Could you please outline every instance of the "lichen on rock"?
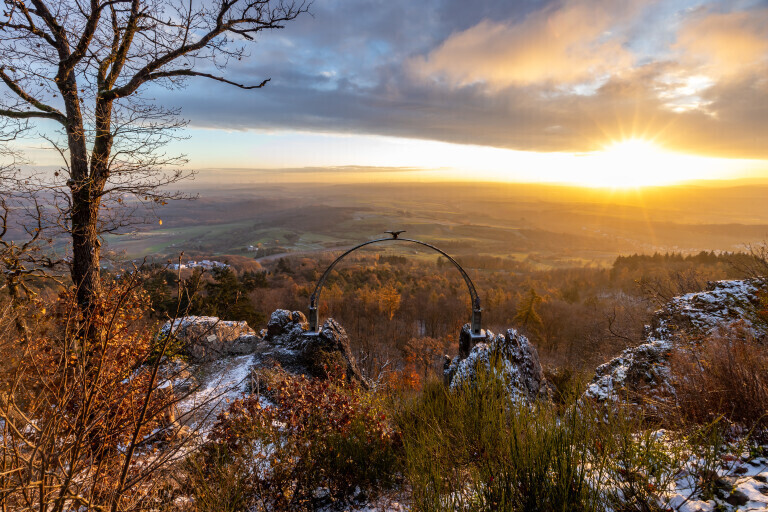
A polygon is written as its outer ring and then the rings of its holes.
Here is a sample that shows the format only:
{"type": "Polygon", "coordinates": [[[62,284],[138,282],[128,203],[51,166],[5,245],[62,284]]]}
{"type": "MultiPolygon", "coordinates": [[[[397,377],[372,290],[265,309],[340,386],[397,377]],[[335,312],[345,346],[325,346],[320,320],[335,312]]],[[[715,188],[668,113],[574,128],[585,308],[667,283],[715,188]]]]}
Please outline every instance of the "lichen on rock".
{"type": "MultiPolygon", "coordinates": [[[[512,400],[520,400],[528,402],[551,399],[551,391],[543,372],[536,349],[528,338],[513,329],[508,329],[505,334],[494,335],[491,331],[485,331],[485,340],[472,347],[466,357],[459,356],[452,360],[445,370],[446,383],[453,389],[472,384],[477,378],[479,372],[485,372],[503,379],[512,400]]],[[[462,329],[460,337],[462,341],[468,339],[470,326],[466,324],[462,329]]]]}

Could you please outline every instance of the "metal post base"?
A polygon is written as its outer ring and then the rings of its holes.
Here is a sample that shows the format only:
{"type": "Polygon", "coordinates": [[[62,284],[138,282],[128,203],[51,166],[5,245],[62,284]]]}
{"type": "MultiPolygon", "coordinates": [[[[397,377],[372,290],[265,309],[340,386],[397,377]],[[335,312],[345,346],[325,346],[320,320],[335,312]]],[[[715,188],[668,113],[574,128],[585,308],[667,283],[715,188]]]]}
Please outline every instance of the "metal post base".
{"type": "Polygon", "coordinates": [[[475,307],[472,312],[471,327],[470,331],[473,337],[480,336],[484,332],[481,327],[481,315],[482,309],[478,307],[475,307]]]}
{"type": "Polygon", "coordinates": [[[478,333],[471,333],[470,335],[472,342],[472,346],[476,345],[476,344],[481,342],[485,342],[487,337],[486,331],[483,329],[478,333]]]}
{"type": "Polygon", "coordinates": [[[308,319],[309,327],[309,332],[313,332],[317,334],[319,326],[319,312],[317,306],[310,306],[309,309],[308,319]]]}

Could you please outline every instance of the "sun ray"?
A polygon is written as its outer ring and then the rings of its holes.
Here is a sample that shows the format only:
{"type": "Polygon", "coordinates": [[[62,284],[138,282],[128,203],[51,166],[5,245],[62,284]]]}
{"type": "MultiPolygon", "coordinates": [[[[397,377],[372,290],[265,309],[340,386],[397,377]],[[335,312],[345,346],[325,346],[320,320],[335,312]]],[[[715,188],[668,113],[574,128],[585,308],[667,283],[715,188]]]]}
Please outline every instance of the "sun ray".
{"type": "Polygon", "coordinates": [[[665,185],[683,181],[695,176],[689,176],[691,169],[683,163],[684,156],[664,150],[651,139],[634,137],[612,142],[605,146],[603,150],[590,154],[591,159],[589,172],[580,180],[584,185],[612,188],[633,188],[645,186],[665,185]]]}

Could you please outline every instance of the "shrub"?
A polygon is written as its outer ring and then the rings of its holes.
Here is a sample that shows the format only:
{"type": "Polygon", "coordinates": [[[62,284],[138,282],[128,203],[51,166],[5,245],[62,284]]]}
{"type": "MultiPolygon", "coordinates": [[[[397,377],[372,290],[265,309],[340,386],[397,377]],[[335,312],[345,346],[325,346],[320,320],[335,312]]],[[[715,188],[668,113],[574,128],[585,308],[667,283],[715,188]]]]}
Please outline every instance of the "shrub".
{"type": "Polygon", "coordinates": [[[649,428],[648,421],[635,407],[616,407],[609,410],[605,420],[593,426],[594,446],[607,457],[605,461],[603,478],[598,479],[608,509],[623,512],[660,512],[669,510],[667,497],[665,491],[675,484],[675,480],[683,469],[687,445],[667,436],[665,431],[649,428]]]}
{"type": "Polygon", "coordinates": [[[250,470],[245,459],[232,457],[226,447],[210,446],[206,448],[205,457],[196,455],[188,458],[185,462],[184,467],[187,483],[192,485],[191,493],[194,497],[194,511],[199,512],[237,512],[249,509],[249,497],[248,478],[250,470]]]}
{"type": "Polygon", "coordinates": [[[614,405],[608,408],[573,400],[560,404],[541,402],[536,404],[512,403],[502,382],[491,373],[479,376],[473,385],[452,391],[436,381],[427,385],[422,394],[405,405],[397,417],[402,436],[406,473],[411,485],[413,510],[422,511],[596,511],[651,512],[669,510],[672,489],[677,479],[687,475],[692,478],[698,495],[710,495],[718,475],[712,468],[721,463],[724,442],[710,426],[678,434],[657,430],[637,408],[614,405]]]}
{"type": "Polygon", "coordinates": [[[374,493],[393,484],[398,472],[396,451],[399,437],[389,425],[383,406],[374,396],[360,389],[334,371],[329,380],[298,378],[280,374],[269,389],[269,394],[275,405],[267,404],[261,396],[253,395],[234,402],[220,417],[201,453],[189,461],[198,471],[190,471],[188,484],[198,503],[217,503],[210,509],[226,510],[241,507],[251,510],[310,510],[319,504],[347,502],[360,493],[374,493]],[[209,480],[218,477],[220,482],[200,487],[200,480],[209,480]]]}
{"type": "Polygon", "coordinates": [[[84,321],[76,305],[74,290],[65,290],[46,318],[30,328],[23,340],[0,319],[0,390],[0,510],[130,510],[145,507],[155,498],[155,485],[183,444],[179,426],[173,422],[175,403],[181,398],[169,389],[160,388],[159,365],[146,363],[151,351],[151,334],[156,328],[147,321],[147,299],[134,275],[107,284],[98,298],[88,322],[84,321]]]}
{"type": "Polygon", "coordinates": [[[553,393],[553,398],[556,404],[561,405],[565,405],[572,404],[576,399],[582,395],[587,386],[591,377],[589,373],[577,369],[572,366],[561,366],[553,368],[544,368],[546,380],[552,385],[553,393]]]}
{"type": "Polygon", "coordinates": [[[399,415],[407,471],[413,491],[413,504],[417,510],[494,510],[513,511],[558,510],[602,510],[600,494],[589,481],[599,475],[606,456],[593,451],[593,439],[590,429],[595,417],[572,408],[563,416],[558,418],[554,407],[544,403],[531,406],[510,402],[504,385],[500,380],[481,375],[474,384],[455,391],[448,390],[440,383],[434,382],[425,387],[423,395],[410,403],[399,415]]]}
{"type": "Polygon", "coordinates": [[[746,429],[757,427],[756,433],[768,429],[768,354],[764,345],[751,338],[748,332],[740,329],[728,329],[676,351],[672,359],[672,377],[676,395],[676,404],[681,422],[699,425],[709,424],[721,417],[746,429]]]}

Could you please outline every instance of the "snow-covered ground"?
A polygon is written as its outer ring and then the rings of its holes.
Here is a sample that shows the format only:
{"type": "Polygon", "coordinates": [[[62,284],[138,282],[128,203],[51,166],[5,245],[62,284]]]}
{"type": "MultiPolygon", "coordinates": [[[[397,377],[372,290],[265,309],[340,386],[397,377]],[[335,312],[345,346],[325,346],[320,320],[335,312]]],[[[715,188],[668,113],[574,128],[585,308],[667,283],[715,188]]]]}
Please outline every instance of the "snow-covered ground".
{"type": "MultiPolygon", "coordinates": [[[[768,458],[761,457],[746,461],[747,457],[734,458],[730,461],[731,456],[726,455],[720,467],[717,471],[720,483],[716,498],[705,501],[701,500],[701,496],[695,493],[696,483],[690,473],[683,473],[677,478],[666,496],[668,506],[673,510],[681,512],[746,511],[768,511],[768,458]]],[[[688,467],[696,461],[692,459],[689,463],[688,467]]]]}
{"type": "Polygon", "coordinates": [[[198,388],[178,403],[178,408],[184,423],[192,428],[203,431],[214,421],[219,413],[232,401],[242,396],[246,391],[250,382],[251,370],[254,365],[254,355],[246,355],[237,357],[226,358],[207,365],[206,374],[201,376],[198,388]]]}

